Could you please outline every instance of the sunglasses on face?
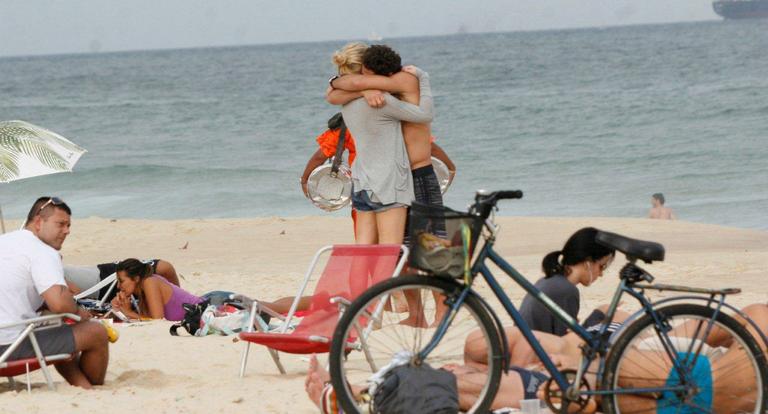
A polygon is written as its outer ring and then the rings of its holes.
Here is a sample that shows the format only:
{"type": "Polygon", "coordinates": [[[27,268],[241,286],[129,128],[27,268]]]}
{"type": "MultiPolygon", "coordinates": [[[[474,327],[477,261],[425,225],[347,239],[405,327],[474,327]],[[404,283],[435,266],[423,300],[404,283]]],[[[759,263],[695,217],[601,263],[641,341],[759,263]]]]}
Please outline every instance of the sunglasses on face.
{"type": "Polygon", "coordinates": [[[51,197],[39,208],[38,213],[48,206],[48,205],[59,206],[64,204],[63,200],[57,197],[51,197]]]}

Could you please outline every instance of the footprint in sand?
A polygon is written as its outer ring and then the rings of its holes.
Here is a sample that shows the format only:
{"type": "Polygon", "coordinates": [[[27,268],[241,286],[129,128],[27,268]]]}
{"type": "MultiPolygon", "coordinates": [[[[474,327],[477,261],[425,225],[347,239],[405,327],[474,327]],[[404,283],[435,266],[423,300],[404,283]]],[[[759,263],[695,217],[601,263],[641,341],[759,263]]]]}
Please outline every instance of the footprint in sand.
{"type": "Polygon", "coordinates": [[[122,373],[113,381],[111,381],[112,385],[118,385],[123,384],[136,386],[144,388],[157,388],[174,382],[170,380],[170,376],[167,375],[160,370],[154,369],[148,370],[129,370],[122,373]]]}

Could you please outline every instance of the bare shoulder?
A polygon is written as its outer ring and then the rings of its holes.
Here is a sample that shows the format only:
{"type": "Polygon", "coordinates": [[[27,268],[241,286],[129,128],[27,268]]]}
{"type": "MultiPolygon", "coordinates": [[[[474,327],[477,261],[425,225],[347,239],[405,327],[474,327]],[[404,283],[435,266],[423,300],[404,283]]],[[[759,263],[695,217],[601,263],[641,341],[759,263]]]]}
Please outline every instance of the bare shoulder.
{"type": "Polygon", "coordinates": [[[402,83],[406,87],[415,91],[418,90],[419,82],[417,77],[404,71],[400,71],[390,76],[395,80],[402,83]]]}
{"type": "Polygon", "coordinates": [[[148,277],[142,281],[142,287],[145,291],[154,290],[161,290],[164,285],[161,280],[160,281],[158,277],[148,277]]]}

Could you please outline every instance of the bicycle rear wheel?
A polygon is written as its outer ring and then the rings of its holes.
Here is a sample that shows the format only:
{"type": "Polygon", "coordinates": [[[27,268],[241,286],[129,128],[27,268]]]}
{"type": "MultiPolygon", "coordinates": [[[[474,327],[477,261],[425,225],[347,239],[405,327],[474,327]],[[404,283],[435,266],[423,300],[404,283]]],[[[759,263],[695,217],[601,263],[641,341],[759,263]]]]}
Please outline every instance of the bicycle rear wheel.
{"type": "Polygon", "coordinates": [[[607,357],[602,389],[621,392],[603,398],[603,408],[607,414],[630,413],[764,413],[768,387],[765,357],[757,343],[745,328],[731,317],[704,306],[692,304],[676,304],[657,309],[663,324],[670,329],[664,333],[657,332],[652,316],[645,315],[634,322],[619,336],[607,357]],[[711,321],[712,329],[708,331],[707,326],[711,321]]]}
{"type": "Polygon", "coordinates": [[[471,387],[473,396],[460,394],[460,403],[464,412],[473,413],[486,413],[498,389],[501,373],[501,346],[496,325],[482,301],[472,292],[466,297],[439,343],[424,360],[419,360],[416,355],[429,343],[436,331],[431,326],[441,311],[438,302],[450,304],[455,302],[463,287],[454,281],[440,278],[419,276],[400,276],[373,286],[356,300],[344,313],[334,333],[329,359],[331,378],[339,404],[347,414],[367,412],[369,403],[360,399],[365,393],[360,390],[367,388],[367,381],[373,374],[392,361],[395,354],[406,352],[411,366],[421,366],[426,363],[433,368],[448,368],[461,376],[463,390],[471,387]],[[412,316],[408,311],[401,313],[393,311],[392,297],[409,296],[420,301],[424,313],[414,312],[418,317],[411,320],[417,323],[407,324],[400,323],[412,316]],[[466,337],[473,332],[471,346],[485,346],[488,351],[486,365],[464,366],[464,352],[466,337]],[[364,328],[371,326],[366,335],[364,328]],[[378,312],[378,317],[370,317],[378,312]]]}

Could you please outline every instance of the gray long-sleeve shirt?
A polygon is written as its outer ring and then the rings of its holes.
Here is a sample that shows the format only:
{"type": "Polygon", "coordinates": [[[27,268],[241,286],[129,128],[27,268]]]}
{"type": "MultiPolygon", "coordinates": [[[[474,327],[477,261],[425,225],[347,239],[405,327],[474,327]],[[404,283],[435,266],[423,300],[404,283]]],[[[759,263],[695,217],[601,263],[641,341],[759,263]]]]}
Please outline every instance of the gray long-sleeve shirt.
{"type": "Polygon", "coordinates": [[[433,115],[433,103],[428,73],[418,70],[420,93],[419,106],[400,101],[389,94],[385,94],[386,105],[381,108],[373,108],[368,105],[365,99],[359,98],[348,103],[342,107],[342,113],[346,124],[355,140],[357,155],[352,168],[352,178],[354,191],[367,190],[372,201],[384,204],[398,203],[410,205],[414,198],[413,185],[409,161],[402,133],[401,121],[420,123],[431,122],[433,115]]]}

